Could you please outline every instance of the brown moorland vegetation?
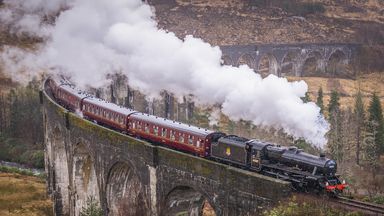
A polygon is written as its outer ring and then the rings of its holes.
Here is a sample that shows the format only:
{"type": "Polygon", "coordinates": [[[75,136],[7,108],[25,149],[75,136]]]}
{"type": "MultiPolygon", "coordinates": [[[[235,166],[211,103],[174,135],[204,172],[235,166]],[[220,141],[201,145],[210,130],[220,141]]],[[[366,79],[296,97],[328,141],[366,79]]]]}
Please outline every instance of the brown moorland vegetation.
{"type": "Polygon", "coordinates": [[[52,203],[47,195],[46,190],[46,186],[44,180],[37,177],[20,175],[21,174],[0,173],[0,215],[5,216],[32,216],[53,215],[52,203]]]}

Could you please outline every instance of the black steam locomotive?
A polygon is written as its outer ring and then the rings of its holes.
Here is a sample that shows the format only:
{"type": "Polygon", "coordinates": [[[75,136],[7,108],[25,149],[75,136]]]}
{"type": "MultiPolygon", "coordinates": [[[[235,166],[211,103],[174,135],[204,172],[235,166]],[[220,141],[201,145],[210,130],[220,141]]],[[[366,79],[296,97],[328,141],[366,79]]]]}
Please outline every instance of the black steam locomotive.
{"type": "Polygon", "coordinates": [[[324,154],[317,156],[306,153],[296,147],[283,147],[274,144],[256,140],[252,140],[232,135],[228,136],[224,136],[219,138],[211,144],[211,158],[221,161],[266,175],[291,182],[294,188],[298,190],[321,192],[325,191],[333,193],[341,193],[347,186],[344,181],[342,183],[336,175],[337,166],[336,161],[326,158],[324,154]]]}

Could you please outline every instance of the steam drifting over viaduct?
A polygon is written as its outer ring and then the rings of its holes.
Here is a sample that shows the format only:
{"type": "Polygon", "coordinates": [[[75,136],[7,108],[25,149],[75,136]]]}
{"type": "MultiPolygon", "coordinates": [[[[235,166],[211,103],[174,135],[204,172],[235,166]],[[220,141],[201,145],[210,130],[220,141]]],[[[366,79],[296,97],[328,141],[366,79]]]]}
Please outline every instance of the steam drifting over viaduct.
{"type": "Polygon", "coordinates": [[[41,91],[41,101],[43,105],[45,136],[45,156],[48,190],[54,200],[54,210],[57,215],[78,215],[85,204],[88,197],[94,197],[100,204],[105,215],[201,215],[203,205],[209,204],[217,215],[258,215],[267,207],[271,206],[283,197],[289,195],[290,187],[289,183],[270,178],[239,169],[161,147],[152,145],[148,143],[105,128],[83,119],[75,114],[69,112],[54,102],[46,91],[41,91]]]}
{"type": "Polygon", "coordinates": [[[341,77],[345,76],[350,77],[354,75],[353,73],[344,69],[350,64],[357,52],[359,45],[357,44],[351,44],[336,43],[332,44],[271,44],[249,45],[220,46],[223,53],[223,63],[229,65],[238,66],[242,64],[246,64],[251,68],[263,75],[272,74],[279,76],[304,76],[341,77]],[[267,71],[263,71],[263,67],[266,62],[269,66],[267,71]],[[309,69],[305,68],[308,64],[313,64],[314,68],[309,69]]]}

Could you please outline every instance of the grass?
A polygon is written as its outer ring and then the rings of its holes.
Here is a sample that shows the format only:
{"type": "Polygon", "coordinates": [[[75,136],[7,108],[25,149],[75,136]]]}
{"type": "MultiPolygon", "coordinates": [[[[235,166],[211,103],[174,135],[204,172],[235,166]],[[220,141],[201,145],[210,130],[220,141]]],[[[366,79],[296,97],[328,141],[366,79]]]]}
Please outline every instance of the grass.
{"type": "Polygon", "coordinates": [[[384,106],[384,85],[381,83],[384,83],[384,73],[374,73],[370,74],[364,75],[355,80],[348,79],[332,78],[310,77],[290,77],[287,79],[291,81],[296,80],[304,80],[308,85],[308,89],[311,101],[316,101],[318,89],[322,87],[324,94],[324,105],[327,107],[330,96],[331,91],[334,90],[338,91],[340,94],[340,103],[342,108],[345,109],[349,107],[353,108],[354,102],[354,96],[359,88],[359,86],[363,94],[363,99],[366,106],[368,105],[371,98],[372,93],[375,92],[378,94],[381,100],[382,106],[384,106]]]}
{"type": "Polygon", "coordinates": [[[46,193],[46,186],[43,180],[37,177],[25,175],[21,175],[17,173],[5,173],[0,170],[0,215],[5,216],[11,216],[15,215],[22,216],[32,216],[53,215],[52,203],[46,193]]]}
{"type": "Polygon", "coordinates": [[[18,174],[26,176],[34,176],[39,178],[43,180],[45,179],[45,174],[40,174],[36,175],[32,172],[28,170],[16,168],[14,167],[0,166],[0,173],[2,172],[7,173],[11,173],[18,174]]]}

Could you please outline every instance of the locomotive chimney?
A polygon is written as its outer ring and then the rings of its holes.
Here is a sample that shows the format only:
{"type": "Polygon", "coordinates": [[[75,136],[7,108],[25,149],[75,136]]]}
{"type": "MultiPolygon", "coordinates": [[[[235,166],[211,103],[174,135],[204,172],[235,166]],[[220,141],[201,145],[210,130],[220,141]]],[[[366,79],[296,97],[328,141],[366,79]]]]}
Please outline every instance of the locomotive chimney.
{"type": "Polygon", "coordinates": [[[320,154],[320,158],[325,158],[325,155],[322,151],[320,154]]]}

